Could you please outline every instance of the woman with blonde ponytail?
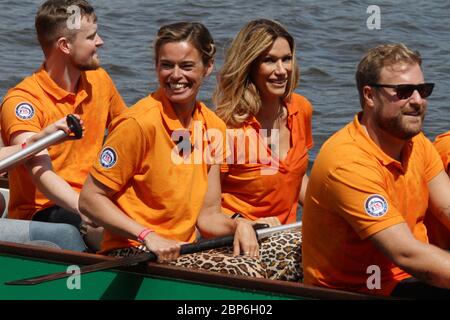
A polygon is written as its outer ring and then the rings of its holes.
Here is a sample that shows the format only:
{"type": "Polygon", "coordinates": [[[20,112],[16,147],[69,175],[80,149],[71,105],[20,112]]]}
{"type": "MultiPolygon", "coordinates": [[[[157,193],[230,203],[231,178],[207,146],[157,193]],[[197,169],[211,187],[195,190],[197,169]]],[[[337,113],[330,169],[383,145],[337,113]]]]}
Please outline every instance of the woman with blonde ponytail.
{"type": "MultiPolygon", "coordinates": [[[[295,222],[298,203],[303,203],[307,183],[308,151],[313,145],[311,128],[312,106],[306,98],[294,92],[299,78],[299,68],[296,61],[294,39],[283,26],[273,20],[259,19],[247,23],[232,42],[227,52],[224,64],[219,73],[218,82],[213,99],[216,106],[216,113],[227,125],[229,155],[225,164],[221,166],[222,207],[224,211],[232,216],[273,225],[286,224],[295,222]]],[[[302,279],[301,260],[301,232],[297,231],[278,233],[261,243],[261,256],[269,278],[297,281],[302,279]],[[280,248],[275,255],[272,248],[280,248]]]]}

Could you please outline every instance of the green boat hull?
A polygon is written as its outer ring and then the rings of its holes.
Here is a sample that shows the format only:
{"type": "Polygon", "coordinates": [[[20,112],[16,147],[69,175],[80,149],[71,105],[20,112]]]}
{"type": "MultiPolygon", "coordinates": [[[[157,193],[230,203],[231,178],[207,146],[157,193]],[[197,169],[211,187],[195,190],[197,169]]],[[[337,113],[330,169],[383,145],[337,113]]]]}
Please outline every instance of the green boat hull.
{"type": "Polygon", "coordinates": [[[6,285],[5,282],[58,272],[67,271],[69,266],[81,266],[114,259],[97,255],[8,243],[0,241],[0,300],[103,300],[119,299],[124,300],[260,300],[287,299],[366,299],[371,297],[358,294],[312,287],[297,283],[252,278],[181,268],[153,263],[149,263],[124,269],[100,271],[77,276],[72,273],[69,278],[56,280],[36,285],[20,285],[16,286],[6,285]]]}
{"type": "Polygon", "coordinates": [[[51,300],[64,299],[103,300],[117,299],[126,300],[134,299],[167,300],[212,299],[274,299],[288,298],[286,296],[242,290],[177,279],[172,279],[129,272],[111,271],[102,271],[82,275],[78,283],[74,278],[62,279],[31,286],[8,286],[3,283],[13,279],[21,279],[36,275],[65,271],[68,266],[46,261],[41,261],[9,256],[0,256],[1,271],[0,276],[0,300],[12,300],[24,299],[31,300],[38,299],[51,300]]]}

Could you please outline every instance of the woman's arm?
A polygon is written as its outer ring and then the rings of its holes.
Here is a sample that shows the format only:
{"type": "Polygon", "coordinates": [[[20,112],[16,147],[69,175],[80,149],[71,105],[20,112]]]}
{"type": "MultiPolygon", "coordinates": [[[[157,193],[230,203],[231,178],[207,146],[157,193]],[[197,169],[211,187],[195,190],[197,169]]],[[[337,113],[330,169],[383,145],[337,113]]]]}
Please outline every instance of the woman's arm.
{"type": "Polygon", "coordinates": [[[247,255],[255,257],[259,255],[259,245],[251,222],[245,219],[240,218],[233,220],[221,211],[221,196],[220,173],[220,165],[212,165],[208,174],[208,186],[203,205],[197,221],[197,226],[203,237],[216,237],[234,234],[234,255],[239,255],[241,251],[247,255]]]}
{"type": "MultiPolygon", "coordinates": [[[[80,195],[79,204],[80,211],[97,224],[114,233],[126,238],[136,240],[141,233],[146,227],[138,223],[121,211],[110,199],[116,192],[93,178],[90,174],[84,185],[80,195]]],[[[164,238],[160,236],[155,232],[150,232],[144,239],[145,244],[148,249],[157,255],[159,262],[165,262],[175,260],[179,257],[180,243],[176,241],[164,238]]]]}

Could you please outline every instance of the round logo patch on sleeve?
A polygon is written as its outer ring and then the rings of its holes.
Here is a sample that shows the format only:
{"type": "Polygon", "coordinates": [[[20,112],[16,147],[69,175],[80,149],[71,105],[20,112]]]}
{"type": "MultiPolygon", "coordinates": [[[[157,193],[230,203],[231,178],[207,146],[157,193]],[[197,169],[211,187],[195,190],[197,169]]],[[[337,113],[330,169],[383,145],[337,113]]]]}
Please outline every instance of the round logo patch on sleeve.
{"type": "Polygon", "coordinates": [[[370,196],[366,199],[364,207],[367,214],[372,217],[381,217],[385,215],[387,213],[388,209],[388,204],[384,197],[380,195],[376,194],[370,196]]]}
{"type": "Polygon", "coordinates": [[[117,160],[117,154],[115,150],[113,148],[109,147],[105,147],[101,152],[100,157],[100,165],[104,168],[108,169],[113,167],[116,164],[117,160]]]}
{"type": "Polygon", "coordinates": [[[35,111],[33,107],[30,103],[25,102],[21,102],[23,103],[20,103],[16,106],[15,111],[17,118],[21,119],[22,120],[28,120],[33,118],[35,114],[35,111]]]}

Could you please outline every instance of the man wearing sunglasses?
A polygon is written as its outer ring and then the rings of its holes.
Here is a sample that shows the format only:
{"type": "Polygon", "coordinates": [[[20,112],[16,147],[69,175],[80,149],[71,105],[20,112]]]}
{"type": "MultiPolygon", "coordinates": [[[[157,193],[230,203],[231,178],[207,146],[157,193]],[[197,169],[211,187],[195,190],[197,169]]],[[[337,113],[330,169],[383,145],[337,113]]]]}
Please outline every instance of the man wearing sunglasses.
{"type": "Polygon", "coordinates": [[[308,284],[378,295],[423,298],[450,298],[450,253],[428,244],[427,231],[423,221],[429,202],[435,209],[436,216],[445,226],[450,226],[450,180],[445,172],[439,156],[432,144],[421,131],[427,106],[427,98],[432,92],[434,84],[426,82],[422,72],[420,55],[401,44],[391,44],[376,47],[370,50],[357,66],[356,79],[362,111],[356,115],[353,121],[332,136],[323,146],[314,164],[306,194],[303,217],[303,250],[304,282],[308,284]]]}

